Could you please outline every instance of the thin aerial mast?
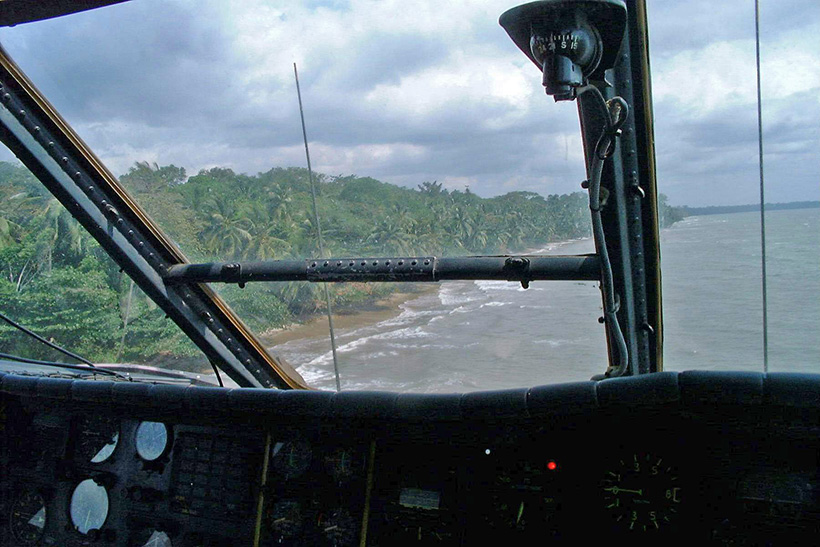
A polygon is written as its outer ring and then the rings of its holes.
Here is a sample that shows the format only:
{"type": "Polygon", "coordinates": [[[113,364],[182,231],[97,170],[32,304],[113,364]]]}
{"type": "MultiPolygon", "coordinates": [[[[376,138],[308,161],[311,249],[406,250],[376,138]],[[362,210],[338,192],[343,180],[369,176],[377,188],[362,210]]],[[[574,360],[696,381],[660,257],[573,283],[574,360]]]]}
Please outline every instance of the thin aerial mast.
{"type": "Polygon", "coordinates": [[[761,76],[760,57],[760,32],[759,23],[760,17],[759,0],[755,0],[756,73],[757,89],[758,144],[759,160],[759,183],[760,207],[761,253],[762,298],[763,318],[763,371],[768,373],[768,329],[766,251],[765,209],[764,178],[763,149],[762,110],[761,76]]]}
{"type": "MultiPolygon", "coordinates": [[[[318,242],[320,254],[323,259],[327,257],[324,247],[320,219],[318,212],[314,178],[312,172],[307,136],[297,68],[295,61],[293,65],[297,91],[305,150],[310,183],[312,202],[318,242]]],[[[330,336],[335,376],[336,390],[340,392],[340,378],[331,305],[329,286],[325,283],[324,288],[326,302],[330,336]]]]}

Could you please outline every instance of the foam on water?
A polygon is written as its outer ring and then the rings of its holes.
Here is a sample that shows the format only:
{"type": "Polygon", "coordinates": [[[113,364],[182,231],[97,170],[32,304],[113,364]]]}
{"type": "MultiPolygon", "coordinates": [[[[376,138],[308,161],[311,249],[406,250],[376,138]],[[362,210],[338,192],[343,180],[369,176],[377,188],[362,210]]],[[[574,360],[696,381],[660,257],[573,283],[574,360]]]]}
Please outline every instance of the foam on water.
{"type": "Polygon", "coordinates": [[[307,383],[312,386],[320,386],[325,384],[327,380],[333,380],[333,373],[323,368],[305,365],[298,368],[297,371],[307,383]]]}
{"type": "Polygon", "coordinates": [[[494,302],[489,302],[479,305],[479,309],[487,307],[501,307],[513,304],[513,302],[502,302],[492,301],[494,302]]]}
{"type": "MultiPolygon", "coordinates": [[[[399,339],[403,340],[421,338],[428,338],[434,335],[424,331],[422,327],[407,327],[405,328],[383,332],[367,336],[358,338],[337,347],[337,354],[350,353],[364,345],[374,341],[383,341],[399,339]]],[[[332,360],[332,351],[324,354],[314,359],[306,364],[313,365],[332,360]]]]}
{"type": "Polygon", "coordinates": [[[546,339],[539,339],[532,342],[536,345],[547,345],[551,347],[557,347],[569,344],[572,341],[568,340],[546,339]]]}
{"type": "Polygon", "coordinates": [[[475,286],[486,294],[498,291],[524,291],[520,284],[516,282],[489,280],[476,280],[474,282],[475,286]]]}
{"type": "MultiPolygon", "coordinates": [[[[605,330],[597,322],[602,300],[596,282],[542,282],[526,291],[518,284],[504,281],[456,281],[443,283],[437,292],[425,294],[401,305],[395,316],[372,325],[338,332],[342,389],[379,389],[420,392],[467,391],[583,380],[606,370],[605,330]]],[[[760,333],[749,317],[759,306],[759,283],[753,278],[735,274],[759,266],[756,248],[756,215],[743,213],[722,218],[690,218],[663,232],[664,274],[665,364],[669,370],[700,368],[722,369],[757,366],[760,333]],[[708,259],[713,266],[705,270],[701,262],[708,259]],[[723,237],[713,237],[719,229],[723,237]]],[[[775,212],[772,218],[771,253],[783,255],[771,266],[775,289],[770,287],[770,318],[771,346],[773,367],[820,362],[816,333],[820,324],[818,307],[804,305],[820,292],[820,265],[816,257],[819,230],[809,230],[803,225],[818,226],[817,211],[807,220],[806,213],[777,233],[778,214],[786,221],[792,213],[775,212]],[[785,286],[780,278],[794,280],[785,286]]],[[[332,359],[328,340],[294,341],[275,348],[294,364],[306,363],[298,369],[309,383],[328,390],[334,386],[332,359]]],[[[544,248],[545,253],[575,254],[589,252],[590,239],[544,248]]]]}
{"type": "Polygon", "coordinates": [[[546,290],[542,287],[537,287],[531,286],[525,290],[519,282],[488,280],[478,280],[474,282],[475,286],[485,295],[490,298],[497,298],[498,296],[493,293],[510,292],[524,293],[527,292],[540,292],[546,290]]]}
{"type": "Polygon", "coordinates": [[[438,295],[441,305],[445,307],[450,307],[469,303],[481,299],[482,295],[469,291],[469,286],[456,282],[442,285],[439,291],[438,295]]]}
{"type": "Polygon", "coordinates": [[[408,324],[414,322],[419,318],[428,317],[432,317],[430,318],[441,316],[444,312],[440,310],[421,310],[410,308],[406,303],[400,305],[401,312],[397,317],[380,322],[375,325],[376,328],[381,328],[408,324]]]}

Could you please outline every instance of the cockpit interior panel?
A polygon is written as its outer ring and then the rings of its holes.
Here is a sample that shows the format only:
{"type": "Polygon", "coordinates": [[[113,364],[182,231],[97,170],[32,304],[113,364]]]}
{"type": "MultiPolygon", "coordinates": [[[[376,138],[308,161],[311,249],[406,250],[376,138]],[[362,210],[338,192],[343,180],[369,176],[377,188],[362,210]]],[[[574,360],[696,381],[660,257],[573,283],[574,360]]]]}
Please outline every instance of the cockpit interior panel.
{"type": "Polygon", "coordinates": [[[576,544],[609,539],[640,544],[784,545],[815,537],[820,527],[820,379],[817,375],[686,372],[504,391],[449,395],[304,392],[167,386],[3,375],[0,379],[2,463],[0,545],[119,545],[140,546],[259,545],[390,546],[401,545],[476,545],[486,541],[518,544],[576,544]]]}

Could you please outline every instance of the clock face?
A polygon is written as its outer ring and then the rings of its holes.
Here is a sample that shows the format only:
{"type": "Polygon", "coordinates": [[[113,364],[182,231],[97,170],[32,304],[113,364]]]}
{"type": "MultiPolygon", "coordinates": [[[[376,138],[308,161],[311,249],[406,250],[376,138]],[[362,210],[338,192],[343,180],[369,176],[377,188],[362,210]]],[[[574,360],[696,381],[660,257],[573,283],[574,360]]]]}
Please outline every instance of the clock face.
{"type": "Polygon", "coordinates": [[[109,459],[116,449],[119,439],[119,424],[115,419],[99,416],[84,418],[80,424],[78,434],[77,455],[83,462],[100,463],[109,459]]]}

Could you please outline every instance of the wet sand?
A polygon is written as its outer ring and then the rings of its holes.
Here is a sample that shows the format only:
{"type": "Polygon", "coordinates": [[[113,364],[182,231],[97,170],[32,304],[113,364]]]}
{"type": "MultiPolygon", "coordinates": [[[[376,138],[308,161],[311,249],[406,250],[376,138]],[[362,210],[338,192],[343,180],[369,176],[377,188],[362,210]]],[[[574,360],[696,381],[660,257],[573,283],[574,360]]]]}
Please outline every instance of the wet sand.
{"type": "MultiPolygon", "coordinates": [[[[378,323],[397,316],[401,313],[400,304],[439,290],[439,283],[429,283],[408,287],[408,292],[397,292],[383,299],[370,303],[363,303],[359,309],[334,310],[333,320],[335,329],[344,329],[357,328],[378,323]]],[[[273,329],[258,336],[265,346],[275,350],[276,346],[293,340],[311,338],[325,338],[329,336],[329,330],[327,316],[323,314],[310,319],[303,323],[295,323],[281,329],[273,329]]]]}

